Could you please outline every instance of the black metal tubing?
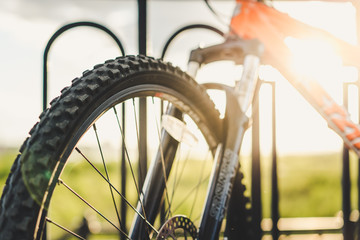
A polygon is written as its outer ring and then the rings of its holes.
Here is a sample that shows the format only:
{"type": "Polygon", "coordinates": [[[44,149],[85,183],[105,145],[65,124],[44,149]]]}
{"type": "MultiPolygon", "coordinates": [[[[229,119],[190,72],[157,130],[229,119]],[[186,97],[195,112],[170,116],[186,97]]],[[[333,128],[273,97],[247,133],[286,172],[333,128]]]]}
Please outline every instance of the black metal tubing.
{"type": "MultiPolygon", "coordinates": [[[[350,166],[349,151],[344,144],[343,148],[342,159],[342,165],[343,163],[342,172],[342,200],[343,222],[344,222],[343,229],[343,234],[344,240],[348,240],[353,239],[352,229],[350,220],[351,208],[351,201],[350,197],[351,193],[350,194],[351,189],[350,184],[351,186],[350,179],[350,166]]],[[[348,109],[348,84],[345,83],[343,89],[343,104],[346,109],[348,109]]]]}
{"type": "MultiPolygon", "coordinates": [[[[258,86],[252,105],[252,146],[251,181],[251,198],[252,220],[252,227],[254,231],[254,240],[260,240],[262,237],[261,221],[262,219],[261,182],[261,167],[260,144],[260,134],[259,111],[259,86],[258,86]]],[[[259,81],[259,85],[262,83],[259,81]]]]}
{"type": "Polygon", "coordinates": [[[139,54],[146,55],[147,55],[147,0],[138,0],[138,38],[139,54]]]}
{"type": "Polygon", "coordinates": [[[271,231],[272,239],[279,239],[280,233],[278,226],[278,222],[280,217],[279,210],[279,197],[278,182],[277,163],[277,159],[276,136],[276,90],[275,85],[277,84],[273,81],[262,81],[263,84],[269,84],[272,89],[272,122],[272,156],[271,179],[271,213],[272,227],[271,231]]]}
{"type": "MultiPolygon", "coordinates": [[[[358,182],[357,180],[358,193],[357,197],[358,201],[358,211],[360,211],[360,158],[358,158],[358,182]]],[[[356,84],[358,91],[358,120],[360,123],[360,80],[359,78],[356,84]]],[[[360,236],[360,216],[357,221],[356,228],[357,226],[357,236],[360,236]]],[[[360,19],[360,14],[358,14],[359,16],[360,19]]]]}
{"type": "MultiPolygon", "coordinates": [[[[148,184],[142,189],[142,193],[144,197],[142,203],[142,207],[139,211],[150,223],[154,223],[159,209],[162,204],[163,193],[165,192],[166,186],[165,182],[168,178],[175,159],[175,157],[179,144],[179,142],[174,139],[167,132],[163,132],[160,144],[161,147],[159,147],[155,156],[151,171],[152,174],[148,176],[148,184]],[[145,196],[152,196],[151,198],[145,196]]],[[[148,229],[147,225],[144,221],[140,216],[136,216],[133,220],[133,229],[136,229],[136,231],[131,232],[130,239],[148,239],[148,229]]],[[[171,107],[166,113],[182,121],[183,116],[181,111],[175,107],[171,107]]]]}
{"type": "MultiPolygon", "coordinates": [[[[252,181],[251,187],[252,205],[252,222],[255,233],[254,239],[261,239],[262,234],[269,234],[269,232],[262,231],[261,227],[262,215],[261,188],[261,161],[260,150],[259,135],[260,135],[259,104],[258,93],[254,99],[252,112],[253,116],[252,133],[252,173],[251,177],[252,181]]],[[[279,239],[280,233],[278,226],[278,222],[280,217],[279,212],[278,180],[277,167],[276,133],[276,103],[275,99],[276,94],[275,87],[275,82],[271,81],[265,81],[261,80],[259,84],[269,84],[272,89],[272,156],[271,179],[271,213],[272,227],[271,231],[272,239],[279,239]]]]}
{"type": "MultiPolygon", "coordinates": [[[[357,196],[358,200],[358,211],[360,211],[360,158],[358,158],[358,178],[357,182],[358,192],[357,196]]],[[[359,75],[357,81],[354,85],[357,87],[358,93],[358,100],[357,98],[358,106],[358,120],[360,123],[360,77],[359,75]]],[[[352,4],[355,9],[356,13],[356,23],[360,23],[360,3],[357,1],[352,1],[352,4]]],[[[357,45],[360,46],[360,24],[357,24],[356,27],[357,45]]],[[[357,234],[358,238],[360,238],[360,217],[359,217],[356,224],[357,234]]],[[[358,74],[360,71],[360,69],[358,69],[358,74]]]]}
{"type": "MultiPolygon", "coordinates": [[[[342,157],[343,166],[342,171],[342,203],[343,219],[344,223],[343,228],[343,232],[344,240],[349,240],[354,238],[354,227],[355,227],[353,223],[350,219],[351,209],[351,191],[350,168],[350,161],[349,150],[344,143],[342,157]]],[[[348,90],[350,85],[355,85],[358,89],[358,94],[359,92],[358,98],[360,98],[360,89],[358,83],[360,82],[347,82],[343,84],[343,104],[346,109],[348,109],[348,103],[349,97],[348,90]]],[[[359,166],[358,185],[358,189],[360,189],[360,158],[359,160],[359,166]]],[[[360,120],[360,103],[359,105],[359,122],[360,120]]],[[[358,199],[360,200],[360,190],[358,194],[358,199]]],[[[358,225],[360,225],[360,220],[358,220],[358,225]]],[[[360,201],[359,202],[359,210],[360,208],[360,201]]]]}
{"type": "MultiPolygon", "coordinates": [[[[143,184],[147,170],[147,113],[147,109],[146,98],[140,98],[139,103],[139,120],[138,118],[139,124],[139,165],[138,169],[139,173],[138,181],[140,190],[142,189],[143,184]]],[[[138,40],[139,54],[143,55],[147,55],[147,0],[138,0],[138,40]]]]}
{"type": "MultiPolygon", "coordinates": [[[[358,158],[358,177],[357,182],[358,192],[357,196],[358,202],[358,211],[360,211],[360,158],[358,158]]],[[[357,87],[358,93],[358,100],[357,98],[358,106],[358,120],[360,124],[360,77],[354,85],[357,87]]],[[[356,223],[357,235],[358,236],[360,236],[360,218],[359,216],[356,223]]],[[[360,14],[358,14],[359,16],[359,20],[360,18],[360,14]]],[[[360,35],[360,32],[359,33],[360,35]]]]}
{"type": "Polygon", "coordinates": [[[194,24],[186,26],[178,30],[169,38],[164,47],[161,55],[161,59],[164,59],[166,52],[172,41],[181,33],[188,30],[195,29],[204,29],[212,31],[216,33],[221,36],[222,36],[226,35],[220,30],[212,26],[204,24],[194,24]]]}
{"type": "Polygon", "coordinates": [[[123,47],[120,41],[116,36],[114,33],[104,26],[97,23],[85,21],[80,21],[82,22],[76,22],[68,24],[62,27],[54,33],[48,42],[45,48],[43,59],[43,109],[44,111],[47,107],[47,88],[48,86],[47,81],[48,83],[47,76],[47,67],[48,55],[51,47],[54,41],[62,34],[66,31],[73,28],[82,26],[93,27],[101,30],[105,32],[114,39],[114,40],[118,46],[123,56],[124,54],[125,56],[125,52],[123,47]]]}
{"type": "Polygon", "coordinates": [[[272,169],[271,200],[271,216],[273,225],[272,228],[272,235],[273,239],[278,239],[280,234],[279,232],[278,223],[280,217],[279,208],[279,197],[278,184],[277,163],[277,159],[276,136],[276,93],[275,82],[271,82],[272,90],[272,169]]]}

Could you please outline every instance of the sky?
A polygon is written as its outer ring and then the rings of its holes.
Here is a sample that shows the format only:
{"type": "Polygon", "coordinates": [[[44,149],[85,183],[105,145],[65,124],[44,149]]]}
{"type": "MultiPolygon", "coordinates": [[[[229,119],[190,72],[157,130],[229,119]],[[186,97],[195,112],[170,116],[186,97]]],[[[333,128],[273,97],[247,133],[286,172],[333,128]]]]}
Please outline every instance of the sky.
{"type": "MultiPolygon", "coordinates": [[[[59,1],[51,0],[1,0],[0,5],[0,72],[1,76],[0,99],[0,148],[20,146],[31,128],[37,121],[42,109],[42,57],[47,42],[55,31],[65,24],[78,21],[92,21],[102,24],[114,32],[122,42],[127,54],[137,54],[137,2],[133,0],[102,0],[78,1],[68,0],[59,1]]],[[[283,153],[338,151],[341,147],[341,140],[328,129],[326,123],[274,69],[265,68],[265,80],[276,81],[277,89],[277,98],[278,152],[283,153]]],[[[120,52],[110,37],[95,29],[82,27],[66,32],[54,43],[50,53],[48,65],[49,99],[56,97],[62,88],[70,84],[71,80],[96,64],[120,55],[120,52]]],[[[148,4],[148,54],[155,57],[160,57],[163,46],[169,37],[179,28],[189,24],[200,23],[212,25],[225,31],[226,27],[213,15],[201,0],[178,1],[150,0],[148,4]]],[[[355,44],[355,11],[350,3],[290,2],[282,1],[273,3],[275,7],[307,23],[322,28],[347,41],[355,44]]],[[[185,69],[189,49],[200,46],[222,41],[215,34],[200,30],[181,35],[171,46],[165,59],[185,69]]],[[[265,85],[261,91],[261,145],[264,151],[270,152],[270,88],[265,85]]],[[[349,70],[338,68],[336,73],[329,70],[321,81],[336,100],[341,103],[341,82],[338,78],[349,70]]],[[[222,81],[228,65],[220,65],[219,68],[204,70],[199,81],[206,81],[212,76],[211,81],[222,81]]],[[[231,16],[234,1],[212,1],[213,7],[226,16],[231,16]]],[[[354,119],[358,113],[353,113],[354,119]]]]}

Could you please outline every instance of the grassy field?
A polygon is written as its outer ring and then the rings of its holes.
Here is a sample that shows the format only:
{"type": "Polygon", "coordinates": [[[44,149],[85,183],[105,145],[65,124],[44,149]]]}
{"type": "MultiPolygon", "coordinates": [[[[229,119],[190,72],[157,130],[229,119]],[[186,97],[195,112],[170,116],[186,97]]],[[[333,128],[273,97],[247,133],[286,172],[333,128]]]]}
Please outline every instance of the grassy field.
{"type": "MultiPolygon", "coordinates": [[[[338,214],[341,208],[341,173],[342,169],[341,162],[341,153],[337,154],[325,155],[279,156],[278,163],[279,183],[280,205],[280,213],[281,217],[310,217],[334,216],[338,214]]],[[[270,157],[262,157],[262,180],[263,212],[264,217],[270,217],[270,196],[271,191],[270,186],[270,157]]],[[[15,150],[4,150],[0,152],[0,192],[3,189],[7,175],[11,167],[11,165],[17,154],[15,150]]],[[[352,155],[351,164],[352,194],[352,207],[356,210],[357,202],[356,196],[357,194],[357,160],[352,155]]],[[[249,186],[249,157],[243,157],[242,162],[246,178],[245,183],[249,186]]],[[[86,171],[76,173],[80,179],[82,174],[86,176],[86,171]]]]}
{"type": "Polygon", "coordinates": [[[17,155],[17,149],[0,149],[0,187],[1,193],[3,188],[7,177],[11,168],[12,164],[14,161],[17,155]]]}
{"type": "MultiPolygon", "coordinates": [[[[338,214],[341,208],[342,200],[341,178],[342,172],[342,164],[341,153],[337,154],[307,156],[309,155],[298,156],[280,156],[278,160],[278,174],[280,205],[280,217],[321,217],[334,216],[338,214]]],[[[262,179],[263,195],[263,209],[264,217],[270,217],[270,199],[271,195],[270,180],[271,172],[270,165],[271,159],[263,157],[262,179]]],[[[357,202],[357,161],[353,155],[351,163],[352,199],[352,208],[356,210],[357,202]]]]}

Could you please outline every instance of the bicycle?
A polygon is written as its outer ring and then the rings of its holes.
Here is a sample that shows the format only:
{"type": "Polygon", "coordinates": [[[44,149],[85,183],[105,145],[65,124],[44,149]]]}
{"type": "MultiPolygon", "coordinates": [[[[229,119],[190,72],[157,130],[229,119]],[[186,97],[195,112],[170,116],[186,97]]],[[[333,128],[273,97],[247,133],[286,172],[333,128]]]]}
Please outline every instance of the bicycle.
{"type": "Polygon", "coordinates": [[[314,107],[343,139],[346,145],[360,157],[360,127],[351,121],[345,109],[340,106],[314,81],[304,81],[291,68],[292,54],[282,40],[286,36],[303,37],[309,34],[325,39],[330,39],[337,47],[345,62],[360,68],[359,49],[335,38],[324,32],[296,21],[263,3],[249,0],[237,0],[237,6],[227,35],[222,44],[193,50],[190,55],[189,68],[187,73],[163,61],[144,56],[124,56],[95,66],[92,70],[84,72],[82,77],[73,79],[71,86],[63,89],[61,95],[50,103],[51,107],[44,111],[22,146],[12,168],[1,198],[0,219],[0,239],[46,239],[50,237],[61,239],[73,238],[86,239],[90,233],[107,236],[116,232],[123,239],[219,239],[252,239],[249,215],[249,200],[246,196],[239,164],[239,153],[243,137],[250,120],[246,113],[258,91],[259,84],[257,70],[261,64],[269,64],[278,69],[314,107]],[[221,84],[209,84],[199,85],[195,80],[197,70],[203,65],[220,60],[231,60],[243,66],[243,73],[234,88],[221,84]],[[207,93],[208,88],[225,91],[227,101],[224,118],[219,118],[219,113],[207,93]],[[136,108],[144,102],[152,114],[146,119],[140,119],[136,108]],[[143,144],[137,137],[145,132],[153,133],[149,143],[143,144]],[[144,130],[142,121],[148,121],[154,126],[144,130]],[[119,148],[110,154],[103,150],[111,150],[110,142],[119,148]],[[90,148],[94,144],[99,152],[94,156],[90,148]],[[88,178],[78,179],[79,172],[83,172],[88,178]],[[197,181],[192,179],[199,169],[197,181]],[[197,151],[187,152],[192,146],[197,151]],[[74,201],[63,202],[74,196],[74,201]],[[93,215],[82,207],[86,206],[93,215]],[[94,215],[100,217],[94,222],[94,215]],[[68,216],[68,211],[76,216],[68,216]],[[205,186],[206,192],[199,186],[205,186]],[[144,163],[150,162],[149,168],[144,163]],[[186,182],[191,181],[191,188],[186,182]],[[203,156],[198,152],[204,150],[203,156]]]}

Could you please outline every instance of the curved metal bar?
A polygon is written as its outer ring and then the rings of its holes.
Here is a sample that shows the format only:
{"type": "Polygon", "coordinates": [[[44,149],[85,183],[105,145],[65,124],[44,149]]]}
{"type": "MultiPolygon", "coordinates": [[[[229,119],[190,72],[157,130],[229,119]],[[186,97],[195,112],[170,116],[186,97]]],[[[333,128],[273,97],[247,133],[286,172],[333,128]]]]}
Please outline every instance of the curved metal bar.
{"type": "Polygon", "coordinates": [[[220,36],[224,36],[226,34],[220,30],[212,26],[204,24],[192,24],[194,25],[189,25],[182,28],[177,31],[169,38],[164,47],[162,52],[161,59],[163,59],[168,48],[171,42],[181,33],[188,30],[193,29],[200,28],[209,30],[214,32],[220,35],[220,36]]]}
{"type": "Polygon", "coordinates": [[[84,26],[89,27],[93,27],[101,30],[108,34],[116,43],[120,50],[123,56],[124,54],[125,56],[125,52],[123,47],[120,41],[114,33],[104,26],[97,23],[84,21],[80,21],[82,22],[76,22],[68,24],[62,27],[54,33],[48,42],[45,48],[43,59],[43,110],[45,110],[47,105],[47,68],[48,54],[53,43],[61,34],[70,29],[77,27],[84,26]]]}

